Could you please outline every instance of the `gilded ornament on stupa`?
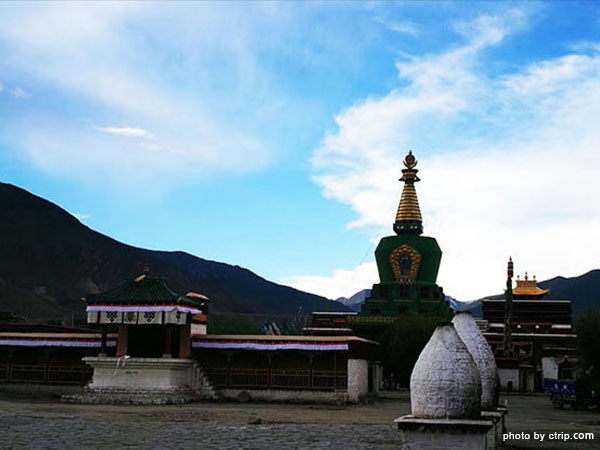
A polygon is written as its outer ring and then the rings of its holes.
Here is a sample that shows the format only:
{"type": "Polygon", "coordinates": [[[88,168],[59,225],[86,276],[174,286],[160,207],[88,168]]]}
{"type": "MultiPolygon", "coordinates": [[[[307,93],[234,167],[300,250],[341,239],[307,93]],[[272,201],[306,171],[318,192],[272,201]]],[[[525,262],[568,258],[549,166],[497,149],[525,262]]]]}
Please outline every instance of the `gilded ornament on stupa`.
{"type": "Polygon", "coordinates": [[[420,180],[417,175],[419,169],[416,169],[417,161],[411,150],[405,158],[404,163],[405,169],[402,169],[402,176],[399,180],[405,182],[396,216],[396,220],[393,227],[396,234],[421,234],[423,230],[422,223],[422,218],[418,200],[414,184],[420,180]]]}

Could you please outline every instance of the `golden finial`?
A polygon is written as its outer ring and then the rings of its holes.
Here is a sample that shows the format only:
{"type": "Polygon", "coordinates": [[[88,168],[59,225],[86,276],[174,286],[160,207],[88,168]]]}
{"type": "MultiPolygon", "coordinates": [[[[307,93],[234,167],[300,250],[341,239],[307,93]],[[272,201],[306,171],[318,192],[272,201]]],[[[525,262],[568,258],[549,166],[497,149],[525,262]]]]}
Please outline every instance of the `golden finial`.
{"type": "Polygon", "coordinates": [[[420,180],[417,175],[418,171],[416,168],[417,162],[411,149],[403,161],[406,168],[402,170],[402,177],[399,179],[405,183],[402,193],[396,216],[396,220],[393,227],[394,231],[398,234],[419,234],[423,233],[422,220],[418,200],[414,184],[420,180]]]}
{"type": "Polygon", "coordinates": [[[413,154],[411,149],[408,154],[403,161],[406,168],[410,170],[414,169],[417,165],[417,161],[413,154]]]}

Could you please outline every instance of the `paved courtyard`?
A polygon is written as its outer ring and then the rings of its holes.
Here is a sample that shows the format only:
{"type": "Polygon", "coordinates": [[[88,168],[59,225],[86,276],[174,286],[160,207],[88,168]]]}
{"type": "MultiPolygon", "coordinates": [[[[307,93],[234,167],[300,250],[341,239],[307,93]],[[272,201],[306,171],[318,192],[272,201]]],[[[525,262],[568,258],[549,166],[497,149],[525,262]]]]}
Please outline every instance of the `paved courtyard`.
{"type": "MultiPolygon", "coordinates": [[[[5,449],[260,449],[274,450],[303,449],[355,450],[361,449],[400,449],[399,436],[392,423],[394,418],[409,412],[408,393],[403,392],[370,405],[341,407],[319,405],[200,403],[177,406],[100,406],[68,405],[48,397],[36,399],[0,393],[0,448],[5,449]]],[[[600,412],[561,410],[552,410],[548,398],[543,396],[510,396],[509,403],[508,430],[515,432],[596,432],[595,440],[565,443],[561,442],[511,441],[509,449],[599,449],[600,437],[600,412]]]]}

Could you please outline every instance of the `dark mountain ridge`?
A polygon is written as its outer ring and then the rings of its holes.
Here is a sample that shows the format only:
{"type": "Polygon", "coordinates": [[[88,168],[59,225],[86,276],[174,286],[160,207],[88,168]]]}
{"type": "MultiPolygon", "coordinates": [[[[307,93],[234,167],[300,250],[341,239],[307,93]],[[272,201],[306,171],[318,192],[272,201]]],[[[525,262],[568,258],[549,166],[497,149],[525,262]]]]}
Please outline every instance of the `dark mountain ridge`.
{"type": "Polygon", "coordinates": [[[182,252],[153,251],[124,244],[87,227],[63,209],[48,201],[10,184],[0,183],[0,309],[9,310],[33,319],[61,318],[70,317],[72,310],[81,315],[85,309],[80,297],[114,287],[125,278],[139,275],[144,265],[148,264],[153,275],[165,278],[173,289],[181,293],[192,291],[203,293],[211,299],[211,310],[226,313],[253,313],[272,317],[316,310],[347,310],[344,306],[325,298],[271,282],[242,267],[207,260],[182,252]]]}
{"type": "MultiPolygon", "coordinates": [[[[567,277],[559,276],[537,283],[542,288],[551,290],[544,298],[544,300],[572,300],[572,311],[574,315],[578,315],[588,310],[600,310],[600,269],[594,269],[584,274],[574,277],[567,277]]],[[[505,294],[497,294],[485,298],[498,299],[503,299],[505,294]]]]}
{"type": "MultiPolygon", "coordinates": [[[[578,315],[588,310],[600,310],[600,269],[594,269],[582,275],[574,277],[566,277],[558,276],[538,283],[539,286],[545,289],[550,289],[550,293],[543,299],[547,300],[572,300],[572,311],[574,315],[578,315]]],[[[354,310],[358,311],[365,298],[370,294],[370,290],[366,289],[358,292],[348,299],[343,297],[336,300],[354,310]]],[[[472,310],[473,315],[478,318],[482,317],[481,304],[472,310]]],[[[497,294],[485,298],[494,299],[504,299],[504,294],[497,294]]],[[[456,300],[451,297],[446,296],[449,299],[456,300]]]]}

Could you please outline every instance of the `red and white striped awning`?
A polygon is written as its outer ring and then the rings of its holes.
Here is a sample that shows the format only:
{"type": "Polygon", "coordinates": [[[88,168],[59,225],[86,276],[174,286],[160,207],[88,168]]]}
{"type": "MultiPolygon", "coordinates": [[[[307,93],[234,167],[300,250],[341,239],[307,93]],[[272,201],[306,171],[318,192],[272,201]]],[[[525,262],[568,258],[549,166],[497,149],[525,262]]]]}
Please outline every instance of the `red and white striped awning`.
{"type": "Polygon", "coordinates": [[[87,312],[115,311],[120,312],[165,312],[178,311],[182,313],[201,314],[204,312],[197,308],[180,305],[132,305],[128,306],[118,305],[89,305],[86,309],[87,312]]]}
{"type": "Polygon", "coordinates": [[[232,349],[261,350],[315,350],[320,351],[343,350],[348,350],[348,343],[325,343],[303,342],[225,342],[203,341],[192,341],[192,347],[197,348],[232,349]]]}

